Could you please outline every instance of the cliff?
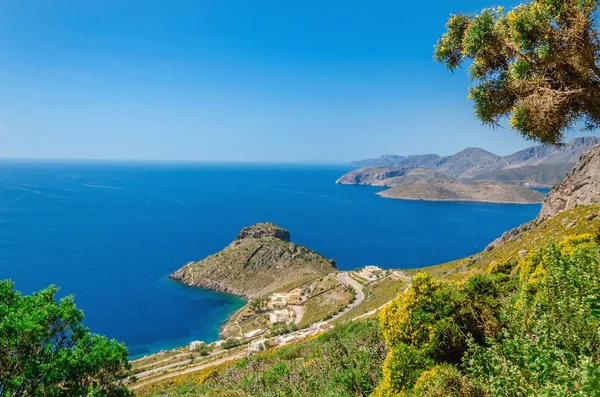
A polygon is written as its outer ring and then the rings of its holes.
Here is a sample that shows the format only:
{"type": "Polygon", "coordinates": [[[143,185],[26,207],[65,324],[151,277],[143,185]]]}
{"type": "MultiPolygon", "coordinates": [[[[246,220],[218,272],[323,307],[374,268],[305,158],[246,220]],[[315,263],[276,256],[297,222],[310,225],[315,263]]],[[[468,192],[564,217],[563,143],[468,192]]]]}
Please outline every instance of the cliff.
{"type": "Polygon", "coordinates": [[[241,230],[235,240],[221,251],[200,261],[190,263],[168,276],[172,280],[180,282],[185,285],[231,294],[250,299],[266,295],[287,286],[299,284],[336,270],[334,262],[307,248],[290,242],[290,232],[271,223],[260,223],[241,230]]]}
{"type": "Polygon", "coordinates": [[[581,205],[600,203],[600,144],[583,154],[576,165],[563,181],[556,185],[548,194],[544,201],[539,215],[536,218],[534,222],[538,224],[562,211],[581,205]]]}
{"type": "Polygon", "coordinates": [[[600,143],[583,154],[573,169],[563,181],[554,186],[546,196],[544,200],[539,214],[535,219],[516,228],[506,232],[500,237],[492,242],[486,247],[486,251],[490,251],[500,244],[520,239],[524,233],[536,226],[566,210],[570,210],[582,205],[600,204],[600,143]]]}
{"type": "Polygon", "coordinates": [[[378,194],[382,197],[409,200],[440,201],[468,201],[523,204],[530,204],[542,202],[544,194],[525,188],[513,185],[482,183],[471,183],[459,181],[442,181],[434,180],[432,181],[420,181],[393,187],[378,194]]]}

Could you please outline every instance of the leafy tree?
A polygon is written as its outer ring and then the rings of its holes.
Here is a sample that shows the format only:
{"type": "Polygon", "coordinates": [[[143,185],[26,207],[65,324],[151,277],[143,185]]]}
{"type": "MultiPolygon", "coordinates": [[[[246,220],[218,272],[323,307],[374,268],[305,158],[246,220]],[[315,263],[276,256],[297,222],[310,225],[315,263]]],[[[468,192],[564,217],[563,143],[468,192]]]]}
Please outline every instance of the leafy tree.
{"type": "Polygon", "coordinates": [[[132,395],[124,386],[123,382],[128,375],[129,367],[127,360],[128,352],[124,345],[100,335],[94,334],[81,324],[83,317],[82,311],[76,308],[72,295],[56,301],[57,287],[51,286],[30,296],[24,296],[15,291],[13,283],[9,281],[0,281],[0,397],[22,397],[87,396],[91,397],[128,396],[132,395]]]}
{"type": "Polygon", "coordinates": [[[476,116],[486,125],[498,126],[501,118],[508,117],[511,127],[526,138],[548,144],[561,143],[565,131],[571,128],[578,122],[583,122],[587,130],[600,127],[600,39],[595,21],[598,9],[598,0],[530,0],[514,8],[505,14],[502,7],[485,9],[476,15],[460,14],[452,15],[446,25],[447,31],[435,45],[434,59],[445,64],[451,72],[468,60],[472,61],[468,70],[473,86],[469,88],[468,98],[473,99],[476,116]]]}

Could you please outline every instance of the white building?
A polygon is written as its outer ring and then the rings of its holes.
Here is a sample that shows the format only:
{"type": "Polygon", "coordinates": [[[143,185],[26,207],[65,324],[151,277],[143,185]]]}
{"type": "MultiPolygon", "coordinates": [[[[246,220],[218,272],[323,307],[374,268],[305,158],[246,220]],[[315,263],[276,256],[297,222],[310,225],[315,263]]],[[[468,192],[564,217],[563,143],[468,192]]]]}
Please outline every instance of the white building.
{"type": "Polygon", "coordinates": [[[384,270],[376,266],[367,266],[363,269],[368,277],[373,278],[378,278],[383,275],[384,271],[384,270]]]}
{"type": "Polygon", "coordinates": [[[267,340],[265,339],[259,339],[251,342],[248,347],[248,351],[249,353],[265,351],[267,348],[266,344],[267,340]]]}
{"type": "Polygon", "coordinates": [[[279,308],[283,307],[287,305],[287,298],[288,294],[282,293],[276,293],[272,295],[271,294],[268,306],[270,308],[279,308]]]}
{"type": "Polygon", "coordinates": [[[269,319],[271,324],[282,323],[282,322],[287,323],[290,321],[290,314],[288,310],[273,310],[275,311],[269,313],[269,319]]]}
{"type": "Polygon", "coordinates": [[[189,350],[192,351],[201,346],[206,344],[202,341],[192,341],[189,345],[189,350]]]}

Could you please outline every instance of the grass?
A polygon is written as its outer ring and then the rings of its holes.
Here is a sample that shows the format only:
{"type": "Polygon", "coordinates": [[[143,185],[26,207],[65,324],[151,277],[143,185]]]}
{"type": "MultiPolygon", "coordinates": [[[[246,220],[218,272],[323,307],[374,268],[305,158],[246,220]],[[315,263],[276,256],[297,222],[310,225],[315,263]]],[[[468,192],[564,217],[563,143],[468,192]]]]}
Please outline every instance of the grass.
{"type": "Polygon", "coordinates": [[[579,206],[556,215],[514,239],[500,244],[490,251],[485,251],[473,256],[426,268],[404,270],[408,274],[413,275],[420,271],[427,273],[435,277],[455,279],[461,279],[474,272],[483,270],[496,261],[503,259],[511,261],[519,259],[519,253],[525,246],[530,251],[543,247],[550,241],[559,241],[570,235],[589,233],[596,234],[600,233],[600,216],[590,220],[585,219],[591,214],[600,214],[600,204],[579,206]]]}
{"type": "Polygon", "coordinates": [[[245,358],[236,362],[191,374],[186,378],[180,378],[167,384],[158,385],[139,394],[155,397],[204,396],[250,396],[261,397],[317,395],[323,397],[369,395],[379,381],[384,358],[387,351],[377,322],[372,320],[340,324],[333,329],[312,339],[302,341],[245,358]]]}
{"type": "Polygon", "coordinates": [[[353,290],[339,283],[334,275],[329,275],[321,281],[317,283],[312,297],[305,304],[305,312],[298,326],[302,328],[314,323],[328,319],[342,310],[350,304],[354,298],[353,290]],[[321,293],[321,295],[315,296],[314,295],[321,293]]]}
{"type": "Polygon", "coordinates": [[[362,289],[365,294],[365,298],[362,303],[334,321],[337,322],[341,322],[346,320],[350,320],[354,318],[362,315],[380,307],[395,298],[398,294],[400,292],[404,290],[408,284],[406,281],[396,280],[388,277],[380,281],[367,285],[362,289]]]}

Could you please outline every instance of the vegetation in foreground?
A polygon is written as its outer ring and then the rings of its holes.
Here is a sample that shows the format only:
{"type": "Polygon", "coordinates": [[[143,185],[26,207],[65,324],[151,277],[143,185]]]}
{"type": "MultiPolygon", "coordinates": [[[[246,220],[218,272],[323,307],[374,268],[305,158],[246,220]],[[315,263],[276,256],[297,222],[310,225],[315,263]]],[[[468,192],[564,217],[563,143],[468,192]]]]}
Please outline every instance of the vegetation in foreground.
{"type": "Polygon", "coordinates": [[[166,385],[157,384],[152,387],[156,391],[147,395],[155,397],[194,396],[263,396],[267,397],[290,396],[320,396],[327,397],[350,396],[368,396],[375,388],[381,377],[381,369],[387,350],[377,322],[372,319],[338,325],[332,330],[313,339],[301,341],[291,345],[275,349],[252,356],[203,374],[193,379],[183,376],[179,380],[169,380],[170,390],[164,390],[166,385]]]}
{"type": "Polygon", "coordinates": [[[373,396],[600,396],[600,247],[597,235],[585,234],[566,238],[559,243],[551,243],[526,255],[517,262],[503,261],[489,267],[486,273],[475,274],[458,283],[441,281],[423,273],[416,274],[410,289],[382,311],[380,318],[384,336],[390,350],[383,368],[384,379],[373,396]]]}
{"type": "Polygon", "coordinates": [[[129,372],[128,353],[124,345],[100,335],[93,334],[81,324],[83,313],[75,307],[73,296],[68,296],[56,301],[57,288],[52,286],[26,297],[17,292],[11,281],[0,281],[0,397],[69,396],[112,397],[133,395],[123,386],[129,372]]]}

